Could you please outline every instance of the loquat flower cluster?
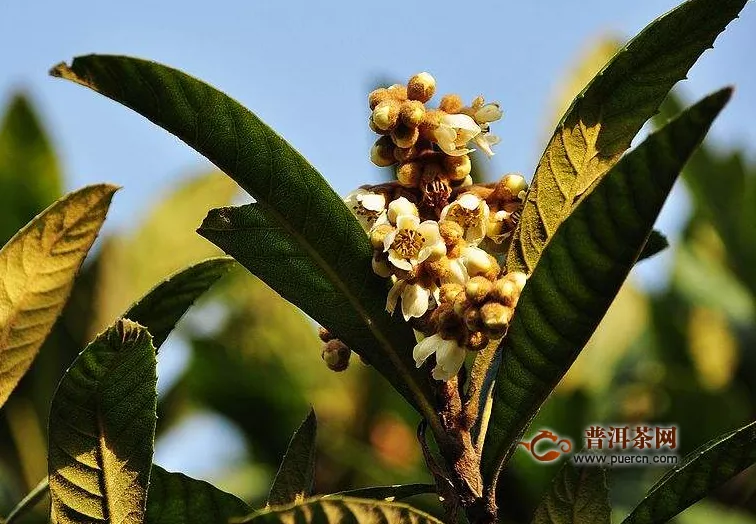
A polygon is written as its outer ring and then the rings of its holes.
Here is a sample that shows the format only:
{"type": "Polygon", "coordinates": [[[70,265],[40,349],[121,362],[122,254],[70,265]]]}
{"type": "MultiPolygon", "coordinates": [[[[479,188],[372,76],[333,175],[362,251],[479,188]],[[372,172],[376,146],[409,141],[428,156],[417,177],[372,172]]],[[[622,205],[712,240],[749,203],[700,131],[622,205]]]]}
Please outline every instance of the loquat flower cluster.
{"type": "Polygon", "coordinates": [[[505,273],[496,256],[504,251],[518,220],[528,187],[522,175],[510,174],[493,184],[474,184],[470,176],[472,165],[470,155],[475,145],[489,156],[493,155],[492,146],[500,140],[490,132],[490,124],[500,119],[503,113],[498,105],[477,97],[468,106],[455,94],[444,95],[436,109],[427,105],[435,93],[436,81],[428,72],[422,72],[412,77],[407,84],[378,89],[369,94],[370,128],[380,135],[371,150],[371,161],[381,167],[394,166],[397,180],[393,183],[361,187],[344,199],[366,232],[374,251],[372,266],[375,273],[392,281],[385,308],[391,315],[399,306],[403,318],[414,327],[418,340],[412,355],[419,368],[435,354],[432,376],[437,380],[449,380],[459,373],[468,351],[479,351],[504,337],[526,279],[523,273],[505,273]]]}

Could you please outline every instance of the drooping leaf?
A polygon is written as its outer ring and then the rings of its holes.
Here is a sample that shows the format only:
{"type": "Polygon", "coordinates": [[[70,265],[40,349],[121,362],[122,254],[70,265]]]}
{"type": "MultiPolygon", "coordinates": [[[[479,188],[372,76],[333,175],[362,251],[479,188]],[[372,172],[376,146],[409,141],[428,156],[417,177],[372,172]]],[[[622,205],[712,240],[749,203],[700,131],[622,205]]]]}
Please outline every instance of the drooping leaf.
{"type": "Polygon", "coordinates": [[[244,516],[251,510],[245,503],[236,497],[217,488],[206,482],[194,479],[180,473],[169,472],[158,466],[153,464],[151,474],[147,504],[145,524],[218,524],[227,522],[232,518],[244,516]]]}
{"type": "Polygon", "coordinates": [[[156,418],[156,355],[150,336],[146,329],[129,320],[121,319],[94,340],[76,359],[62,380],[52,402],[49,423],[49,479],[51,498],[51,520],[53,524],[102,521],[126,524],[141,524],[144,518],[152,457],[156,418]]]}
{"type": "Polygon", "coordinates": [[[638,258],[639,261],[649,258],[669,247],[669,243],[666,237],[661,233],[656,230],[652,230],[651,233],[638,258]]]}
{"type": "Polygon", "coordinates": [[[95,316],[92,320],[91,338],[109,325],[134,302],[151,290],[154,285],[170,275],[202,260],[223,254],[219,249],[198,236],[194,230],[204,217],[209,209],[230,204],[240,191],[238,185],[220,172],[215,170],[183,179],[157,198],[139,217],[137,222],[131,231],[108,237],[103,243],[97,275],[96,303],[95,316]]]}
{"type": "Polygon", "coordinates": [[[154,288],[146,295],[130,307],[123,317],[134,321],[148,328],[153,338],[153,344],[156,348],[160,347],[178,322],[191,305],[219,279],[228,273],[235,263],[231,257],[218,257],[205,260],[176,273],[169,277],[154,288]]]}
{"type": "Polygon", "coordinates": [[[258,201],[254,208],[217,212],[203,225],[202,234],[227,247],[227,251],[289,300],[320,322],[377,368],[423,415],[438,434],[443,433],[433,408],[430,379],[415,371],[410,349],[415,340],[407,324],[391,318],[382,310],[386,295],[385,283],[372,273],[370,262],[372,252],[367,237],[342,201],[310,164],[285,141],[250,112],[226,95],[182,72],[151,62],[126,57],[90,55],[76,58],[70,67],[62,64],[52,70],[51,74],[77,82],[126,105],[176,135],[216,164],[258,201]],[[230,217],[247,219],[240,227],[222,222],[230,217]],[[319,283],[318,296],[313,296],[311,283],[319,283]]]}
{"type": "Polygon", "coordinates": [[[682,461],[657,482],[649,491],[647,495],[622,523],[624,524],[646,524],[666,522],[682,511],[707,495],[707,494],[756,462],[756,421],[720,437],[706,444],[684,457],[682,461]]]}
{"type": "Polygon", "coordinates": [[[20,92],[12,98],[0,125],[0,208],[2,212],[0,223],[0,244],[4,243],[51,202],[60,198],[62,191],[62,182],[59,164],[49,139],[40,122],[28,98],[20,92]]]}
{"type": "Polygon", "coordinates": [[[344,522],[350,522],[356,524],[371,524],[377,522],[389,522],[393,524],[442,524],[440,520],[410,506],[402,503],[343,497],[330,497],[308,499],[301,503],[277,508],[268,508],[254,513],[238,522],[259,523],[286,523],[295,522],[301,524],[338,524],[344,522]]]}
{"type": "Polygon", "coordinates": [[[267,501],[267,505],[276,506],[301,502],[313,493],[317,426],[317,421],[314,410],[311,409],[307,417],[293,435],[281,464],[273,482],[267,501]]]}
{"type": "Polygon", "coordinates": [[[111,185],[103,184],[89,186],[70,194],[51,205],[16,234],[0,251],[0,280],[4,284],[0,289],[0,407],[4,403],[21,378],[25,374],[61,311],[72,288],[74,277],[96,237],[104,220],[112,197],[117,188],[111,185]]]}
{"type": "Polygon", "coordinates": [[[654,114],[674,84],[683,78],[702,53],[711,46],[717,35],[737,16],[747,0],[690,0],[652,23],[618,53],[576,98],[558,125],[537,167],[522,215],[507,256],[507,269],[532,273],[544,248],[580,197],[618,161],[644,123],[654,114]]]}
{"type": "Polygon", "coordinates": [[[704,137],[713,120],[729,99],[732,90],[724,89],[704,99],[661,130],[652,135],[634,150],[623,158],[563,223],[543,254],[541,261],[526,285],[507,335],[501,346],[502,358],[494,390],[494,405],[483,452],[482,466],[485,478],[493,481],[515,448],[520,437],[540,406],[569,368],[600,322],[640,253],[669,191],[687,159],[704,137]]]}
{"type": "Polygon", "coordinates": [[[611,524],[611,508],[609,502],[605,470],[601,467],[587,467],[577,468],[568,461],[560,470],[552,482],[551,486],[536,510],[532,524],[611,524]]]}
{"type": "Polygon", "coordinates": [[[404,484],[384,486],[378,486],[354,489],[327,495],[322,498],[345,497],[378,500],[392,501],[424,494],[436,493],[436,486],[432,484],[417,484],[404,484]]]}

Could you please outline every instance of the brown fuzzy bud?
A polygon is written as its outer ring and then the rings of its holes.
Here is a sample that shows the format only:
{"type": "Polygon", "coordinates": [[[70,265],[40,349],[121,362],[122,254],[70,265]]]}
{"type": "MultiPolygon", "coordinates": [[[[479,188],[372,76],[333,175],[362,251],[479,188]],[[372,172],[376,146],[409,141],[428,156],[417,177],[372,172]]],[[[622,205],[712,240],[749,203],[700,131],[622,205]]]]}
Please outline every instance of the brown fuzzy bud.
{"type": "Polygon", "coordinates": [[[397,179],[400,184],[405,187],[417,187],[420,182],[422,171],[422,165],[418,162],[408,162],[400,165],[397,171],[397,179]]]}
{"type": "Polygon", "coordinates": [[[440,302],[443,304],[452,304],[457,296],[464,291],[464,287],[459,284],[449,283],[441,286],[439,293],[440,302]]]}
{"type": "Polygon", "coordinates": [[[390,92],[385,88],[378,88],[370,93],[368,98],[369,102],[369,106],[371,110],[374,110],[378,104],[385,100],[388,100],[391,96],[390,92]]]}
{"type": "Polygon", "coordinates": [[[402,148],[410,148],[416,143],[419,137],[419,131],[416,127],[414,128],[408,127],[404,125],[398,125],[392,130],[391,137],[396,146],[402,148]]]}
{"type": "Polygon", "coordinates": [[[438,331],[442,338],[447,340],[456,339],[460,339],[464,334],[465,329],[461,318],[455,314],[454,310],[444,310],[438,317],[438,331]]]}
{"type": "Polygon", "coordinates": [[[476,276],[467,281],[465,288],[466,298],[475,304],[479,304],[483,302],[491,291],[493,287],[493,283],[488,279],[482,276],[476,276]]]}
{"type": "Polygon", "coordinates": [[[408,162],[416,158],[418,154],[417,143],[411,147],[405,148],[396,147],[394,151],[394,156],[397,161],[401,163],[408,162]]]}
{"type": "Polygon", "coordinates": [[[514,282],[510,279],[504,278],[499,278],[494,284],[492,295],[493,299],[508,307],[514,307],[517,301],[520,292],[514,282]]]}
{"type": "Polygon", "coordinates": [[[472,351],[480,351],[487,347],[490,341],[490,340],[485,334],[480,331],[474,331],[468,334],[468,338],[466,344],[466,348],[472,351]]]}
{"type": "Polygon", "coordinates": [[[444,165],[451,181],[457,181],[464,180],[469,174],[470,176],[472,166],[470,156],[465,154],[466,155],[452,156],[446,156],[444,159],[444,165]]]}
{"type": "Polygon", "coordinates": [[[448,94],[443,96],[441,100],[438,108],[447,113],[459,113],[464,106],[464,104],[460,96],[456,94],[448,94]]]}
{"type": "Polygon", "coordinates": [[[468,308],[472,305],[470,301],[466,298],[466,293],[459,293],[455,298],[453,302],[453,308],[454,312],[458,317],[462,318],[468,308]]]}
{"type": "Polygon", "coordinates": [[[395,146],[390,137],[385,136],[378,139],[374,144],[370,152],[370,160],[376,165],[380,167],[387,167],[393,165],[396,161],[394,155],[395,146]]]}
{"type": "Polygon", "coordinates": [[[400,119],[403,124],[409,127],[414,128],[418,127],[423,120],[425,113],[425,107],[422,102],[414,100],[410,100],[402,103],[400,111],[400,119]]]}
{"type": "Polygon", "coordinates": [[[483,325],[483,332],[491,338],[496,339],[502,338],[506,332],[512,315],[512,309],[497,302],[487,302],[480,308],[480,312],[483,325]]]}
{"type": "Polygon", "coordinates": [[[329,341],[335,338],[326,328],[321,326],[319,329],[318,335],[319,337],[324,343],[329,341]]]}
{"type": "Polygon", "coordinates": [[[387,254],[380,252],[379,253],[375,253],[371,260],[371,266],[375,274],[383,278],[389,278],[393,273],[392,268],[388,261],[387,254]]]}
{"type": "Polygon", "coordinates": [[[480,310],[474,306],[467,309],[464,314],[463,319],[466,327],[471,331],[480,331],[483,327],[481,315],[480,310]]]}
{"type": "Polygon", "coordinates": [[[436,86],[436,82],[433,76],[426,72],[422,72],[411,77],[407,85],[407,95],[410,100],[416,100],[424,103],[430,100],[434,95],[436,86]]]}
{"type": "Polygon", "coordinates": [[[525,273],[517,271],[513,271],[508,273],[503,277],[512,281],[517,287],[521,293],[527,281],[527,276],[525,273]]]}
{"type": "Polygon", "coordinates": [[[439,228],[440,234],[444,241],[447,247],[454,245],[461,240],[464,233],[463,227],[457,223],[449,220],[445,220],[439,223],[439,228]]]}
{"type": "Polygon", "coordinates": [[[385,135],[390,134],[390,131],[384,130],[381,129],[377,127],[373,121],[372,117],[372,113],[368,120],[370,130],[377,134],[381,135],[385,135]]]}
{"type": "Polygon", "coordinates": [[[343,342],[338,339],[332,339],[326,343],[321,355],[328,368],[334,371],[339,372],[343,371],[348,368],[351,352],[351,351],[343,342]]]}
{"type": "Polygon", "coordinates": [[[490,269],[482,274],[485,278],[492,282],[496,280],[501,271],[500,265],[494,256],[490,254],[488,254],[489,261],[490,265],[490,269]]]}
{"type": "Polygon", "coordinates": [[[527,182],[523,176],[518,174],[508,174],[501,178],[496,187],[495,192],[495,198],[506,201],[519,200],[524,200],[524,195],[528,190],[528,186],[527,182]]]}
{"type": "Polygon", "coordinates": [[[442,118],[445,114],[444,112],[437,110],[427,110],[419,127],[420,133],[422,138],[431,142],[435,140],[434,131],[439,128],[442,118]]]}
{"type": "Polygon", "coordinates": [[[402,102],[408,99],[407,92],[407,87],[401,84],[396,84],[390,85],[387,90],[391,98],[397,101],[402,102]]]}
{"type": "Polygon", "coordinates": [[[389,99],[381,102],[373,109],[372,118],[373,122],[377,128],[384,130],[390,130],[394,128],[398,122],[399,112],[401,103],[393,99],[389,99]]]}

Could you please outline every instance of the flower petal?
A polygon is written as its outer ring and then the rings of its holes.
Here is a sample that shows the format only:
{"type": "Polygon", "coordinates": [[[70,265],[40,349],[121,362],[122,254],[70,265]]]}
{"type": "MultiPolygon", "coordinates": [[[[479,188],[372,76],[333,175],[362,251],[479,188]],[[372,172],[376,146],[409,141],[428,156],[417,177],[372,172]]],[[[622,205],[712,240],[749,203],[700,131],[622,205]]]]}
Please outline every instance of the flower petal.
{"type": "Polygon", "coordinates": [[[396,267],[408,271],[410,271],[414,268],[411,262],[399,256],[395,250],[391,249],[388,252],[388,260],[396,267]]]}
{"type": "Polygon", "coordinates": [[[481,203],[481,200],[478,196],[471,193],[465,193],[458,197],[455,203],[456,203],[465,209],[471,211],[477,209],[481,203]]]}
{"type": "Polygon", "coordinates": [[[406,282],[403,280],[397,280],[393,285],[388,294],[386,306],[386,310],[388,313],[393,315],[397,302],[400,296],[402,291],[406,285],[406,282]]]}
{"type": "Polygon", "coordinates": [[[433,378],[437,380],[448,380],[457,375],[464,362],[466,355],[466,350],[458,345],[456,341],[452,340],[444,340],[443,344],[439,346],[436,352],[436,356],[437,364],[433,371],[433,378]]]}
{"type": "Polygon", "coordinates": [[[381,194],[373,193],[369,193],[357,196],[357,199],[362,205],[366,210],[377,212],[381,212],[385,209],[386,203],[385,196],[381,194]]]}
{"type": "Polygon", "coordinates": [[[427,337],[414,346],[413,353],[413,358],[415,361],[417,369],[426,361],[429,356],[436,352],[440,342],[444,342],[439,334],[434,334],[433,336],[427,337]]]}
{"type": "Polygon", "coordinates": [[[503,112],[497,103],[490,103],[483,106],[475,112],[474,117],[475,121],[479,123],[488,123],[496,121],[502,118],[503,112]]]}
{"type": "Polygon", "coordinates": [[[430,291],[419,284],[408,284],[402,292],[402,311],[405,321],[412,317],[420,317],[428,311],[429,303],[430,291]]]}
{"type": "Polygon", "coordinates": [[[401,230],[402,229],[417,230],[420,223],[420,219],[416,216],[412,215],[399,215],[396,219],[397,229],[401,230]]]}

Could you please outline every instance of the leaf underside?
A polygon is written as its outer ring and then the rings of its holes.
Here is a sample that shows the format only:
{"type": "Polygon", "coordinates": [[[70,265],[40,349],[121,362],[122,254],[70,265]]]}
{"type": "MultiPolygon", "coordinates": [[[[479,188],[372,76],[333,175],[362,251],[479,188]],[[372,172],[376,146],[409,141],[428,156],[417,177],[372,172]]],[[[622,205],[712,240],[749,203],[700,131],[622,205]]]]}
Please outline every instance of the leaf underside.
{"type": "Polygon", "coordinates": [[[653,116],[674,84],[683,79],[701,54],[713,44],[715,37],[738,15],[747,0],[690,0],[652,23],[618,53],[576,98],[558,125],[537,167],[520,220],[507,255],[507,269],[532,273],[544,248],[581,196],[616,163],[646,121],[653,116]]]}
{"type": "Polygon", "coordinates": [[[665,199],[686,160],[704,137],[711,123],[730,97],[731,89],[725,89],[706,98],[649,138],[622,159],[591,193],[587,195],[557,231],[524,289],[507,336],[501,346],[502,359],[494,389],[494,402],[482,459],[484,478],[493,482],[515,448],[516,444],[541,405],[569,368],[594,332],[643,248],[665,199]]]}
{"type": "Polygon", "coordinates": [[[168,472],[159,466],[153,465],[151,474],[145,524],[218,524],[226,522],[233,518],[243,516],[249,513],[250,509],[245,503],[236,497],[217,488],[206,482],[194,479],[180,473],[168,472]]]}
{"type": "Polygon", "coordinates": [[[117,188],[111,185],[103,184],[86,187],[68,195],[51,205],[16,234],[0,251],[0,331],[0,407],[4,403],[29,367],[60,313],[72,289],[74,278],[97,235],[104,220],[112,197],[117,188]]]}
{"type": "Polygon", "coordinates": [[[293,435],[273,483],[267,501],[268,506],[278,506],[297,502],[301,502],[313,493],[316,447],[317,422],[314,410],[311,409],[307,417],[293,435]]]}
{"type": "Polygon", "coordinates": [[[397,319],[392,319],[383,311],[386,295],[385,283],[372,273],[370,261],[372,250],[362,229],[338,196],[308,162],[278,135],[237,102],[206,84],[179,71],[149,61],[117,56],[92,55],[76,58],[69,68],[63,63],[52,70],[52,74],[80,83],[133,109],[180,138],[208,158],[257,200],[257,204],[236,210],[223,209],[212,213],[199,231],[233,256],[287,299],[302,309],[375,366],[437,429],[430,379],[415,370],[411,355],[414,338],[409,327],[397,319]],[[240,224],[222,223],[230,217],[246,220],[240,224]],[[308,286],[314,283],[319,285],[316,295],[308,286]],[[251,243],[239,244],[239,238],[246,238],[251,243]]]}
{"type": "Polygon", "coordinates": [[[548,491],[537,508],[532,524],[611,524],[611,509],[604,467],[589,467],[577,468],[567,461],[553,480],[548,491]]]}
{"type": "Polygon", "coordinates": [[[123,316],[146,327],[153,337],[153,344],[156,348],[160,347],[178,322],[195,301],[221,278],[227,274],[235,264],[234,259],[227,257],[218,257],[205,260],[184,269],[172,275],[159,284],[137,302],[131,306],[123,316]]]}
{"type": "Polygon", "coordinates": [[[441,521],[408,505],[401,503],[342,497],[330,497],[309,499],[299,504],[259,511],[240,521],[257,524],[264,523],[332,524],[347,522],[358,524],[372,524],[378,522],[389,522],[393,524],[442,524],[441,521]]]}
{"type": "Polygon", "coordinates": [[[49,481],[51,497],[51,519],[52,523],[113,522],[124,524],[142,524],[144,517],[151,466],[156,420],[156,357],[149,333],[141,326],[128,320],[118,320],[114,325],[99,336],[79,355],[62,379],[51,405],[49,424],[49,481]]]}
{"type": "Polygon", "coordinates": [[[623,524],[653,524],[666,522],[748,467],[756,463],[756,421],[735,431],[709,442],[687,456],[652,487],[646,496],[623,522],[623,524]]]}

